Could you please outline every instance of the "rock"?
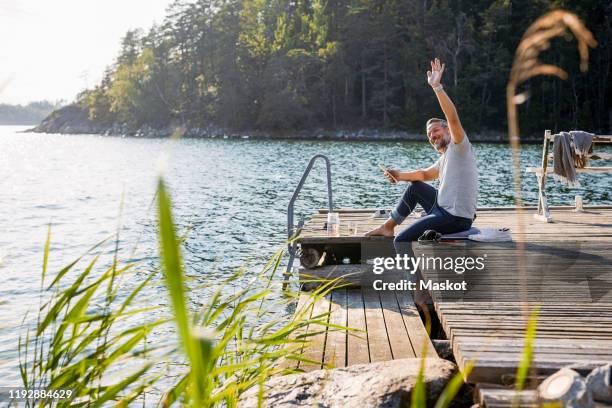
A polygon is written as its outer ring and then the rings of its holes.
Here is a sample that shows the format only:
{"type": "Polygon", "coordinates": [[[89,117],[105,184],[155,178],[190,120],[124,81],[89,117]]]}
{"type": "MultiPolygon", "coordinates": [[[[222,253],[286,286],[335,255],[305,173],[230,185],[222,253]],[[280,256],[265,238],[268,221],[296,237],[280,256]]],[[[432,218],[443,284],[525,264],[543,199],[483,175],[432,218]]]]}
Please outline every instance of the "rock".
{"type": "Polygon", "coordinates": [[[588,390],[590,391],[594,400],[601,402],[612,403],[612,364],[608,364],[601,367],[594,369],[587,377],[586,381],[588,390]]]}
{"type": "Polygon", "coordinates": [[[88,118],[88,110],[78,105],[68,105],[54,111],[43,120],[40,125],[30,130],[30,131],[47,133],[91,133],[99,130],[96,126],[97,125],[88,118]]]}
{"type": "MultiPolygon", "coordinates": [[[[267,381],[264,386],[265,399],[263,406],[276,408],[303,407],[379,407],[389,408],[410,406],[412,391],[416,382],[421,359],[413,358],[350,366],[342,368],[318,370],[307,373],[275,377],[267,381]]],[[[456,366],[449,361],[437,358],[427,358],[425,362],[425,380],[428,406],[433,406],[439,395],[456,371],[456,366]]],[[[242,397],[239,403],[239,407],[257,407],[257,386],[242,397]]]]}
{"type": "Polygon", "coordinates": [[[545,401],[552,402],[562,401],[564,407],[573,408],[588,408],[593,406],[593,402],[591,394],[587,388],[587,384],[585,379],[580,374],[573,370],[568,368],[563,368],[545,379],[538,387],[540,398],[545,401]]]}
{"type": "MultiPolygon", "coordinates": [[[[100,134],[122,136],[149,137],[166,137],[174,132],[177,127],[186,127],[186,137],[214,137],[233,138],[242,136],[237,129],[227,128],[212,124],[208,124],[205,129],[200,127],[192,127],[187,123],[173,123],[157,126],[150,124],[144,124],[137,129],[125,123],[104,123],[93,121],[89,118],[89,109],[81,104],[76,103],[60,108],[53,112],[36,127],[28,130],[33,132],[75,134],[100,134]],[[239,134],[232,134],[235,130],[239,134]]],[[[315,129],[291,130],[280,131],[248,129],[242,130],[242,134],[248,132],[251,139],[271,138],[276,139],[355,140],[380,140],[405,141],[417,141],[426,142],[425,134],[403,131],[384,130],[373,128],[345,129],[326,130],[322,128],[313,128],[315,129]]],[[[470,134],[470,139],[476,142],[480,141],[499,142],[505,143],[506,137],[504,133],[492,132],[486,132],[479,134],[470,134]]],[[[541,134],[531,138],[522,137],[521,142],[541,143],[541,134]]]]}

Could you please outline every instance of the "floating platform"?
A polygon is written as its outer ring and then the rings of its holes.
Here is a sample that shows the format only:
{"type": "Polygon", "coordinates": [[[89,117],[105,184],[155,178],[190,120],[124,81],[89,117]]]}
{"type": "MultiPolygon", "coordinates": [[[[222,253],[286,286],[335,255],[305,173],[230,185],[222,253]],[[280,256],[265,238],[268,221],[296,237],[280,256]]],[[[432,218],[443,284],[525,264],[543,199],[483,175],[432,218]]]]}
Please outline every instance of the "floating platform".
{"type": "MultiPolygon", "coordinates": [[[[578,213],[571,207],[551,207],[552,224],[534,220],[535,208],[501,208],[479,209],[474,226],[480,228],[510,228],[514,242],[498,243],[412,244],[415,254],[445,253],[449,249],[486,251],[489,255],[485,276],[471,272],[465,277],[477,277],[480,288],[464,299],[448,299],[430,290],[430,300],[451,347],[459,368],[469,383],[511,384],[522,357],[527,318],[531,310],[539,306],[533,366],[538,375],[546,375],[570,364],[583,372],[612,361],[612,206],[591,206],[578,213]],[[524,275],[524,271],[545,271],[539,278],[524,275]],[[468,362],[476,364],[470,374],[464,372],[468,362]],[[495,292],[487,291],[493,285],[495,292]]],[[[307,268],[301,268],[301,276],[337,277],[348,271],[352,274],[349,283],[354,287],[336,290],[316,308],[330,311],[330,321],[364,330],[361,335],[349,331],[321,333],[305,354],[318,361],[315,367],[299,367],[303,369],[321,368],[327,363],[340,366],[406,357],[420,357],[419,350],[427,335],[410,291],[378,292],[360,284],[359,274],[371,273],[371,265],[367,265],[373,243],[381,243],[381,256],[387,256],[393,249],[391,238],[363,236],[365,232],[380,225],[385,219],[371,218],[376,209],[340,209],[340,236],[328,236],[325,230],[326,210],[321,210],[306,222],[297,239],[307,268]],[[349,222],[357,228],[349,231],[349,222]]],[[[422,279],[439,279],[445,276],[439,271],[420,271],[422,279]]],[[[409,218],[396,229],[396,234],[414,219],[409,218]]],[[[506,395],[497,389],[489,394],[506,395]]]]}

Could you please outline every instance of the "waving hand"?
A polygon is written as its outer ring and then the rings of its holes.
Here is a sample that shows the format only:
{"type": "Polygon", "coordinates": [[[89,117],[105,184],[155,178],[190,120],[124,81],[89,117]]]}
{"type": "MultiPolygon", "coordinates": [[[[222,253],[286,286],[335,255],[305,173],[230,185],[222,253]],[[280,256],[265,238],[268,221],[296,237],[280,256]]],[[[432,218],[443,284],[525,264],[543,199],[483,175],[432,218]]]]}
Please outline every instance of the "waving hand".
{"type": "Polygon", "coordinates": [[[464,140],[465,133],[462,127],[456,108],[451,100],[444,90],[441,81],[445,67],[445,63],[443,65],[437,57],[435,60],[431,62],[431,71],[427,71],[427,79],[429,84],[433,89],[449,126],[451,137],[454,143],[460,143],[464,140]]]}
{"type": "Polygon", "coordinates": [[[437,58],[433,61],[431,61],[431,71],[427,71],[427,79],[430,86],[434,88],[439,86],[441,82],[443,72],[445,68],[445,64],[441,64],[439,59],[437,58]]]}

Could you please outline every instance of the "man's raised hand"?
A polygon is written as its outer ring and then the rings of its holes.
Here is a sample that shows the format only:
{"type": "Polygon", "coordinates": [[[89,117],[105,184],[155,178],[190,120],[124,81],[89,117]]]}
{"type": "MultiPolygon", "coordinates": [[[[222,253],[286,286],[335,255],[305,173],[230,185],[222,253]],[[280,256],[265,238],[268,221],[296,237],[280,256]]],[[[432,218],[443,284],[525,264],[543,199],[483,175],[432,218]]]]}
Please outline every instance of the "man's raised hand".
{"type": "Polygon", "coordinates": [[[441,64],[439,59],[435,57],[435,60],[430,62],[431,64],[431,71],[427,71],[427,79],[430,86],[434,88],[439,86],[440,84],[445,67],[445,64],[441,64]]]}

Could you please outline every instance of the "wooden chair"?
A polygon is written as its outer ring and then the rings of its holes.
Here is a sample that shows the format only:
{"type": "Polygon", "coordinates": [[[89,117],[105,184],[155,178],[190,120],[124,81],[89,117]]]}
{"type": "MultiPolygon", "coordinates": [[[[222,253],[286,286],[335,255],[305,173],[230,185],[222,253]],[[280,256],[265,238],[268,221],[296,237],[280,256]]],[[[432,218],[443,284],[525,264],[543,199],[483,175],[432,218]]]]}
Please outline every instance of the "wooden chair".
{"type": "MultiPolygon", "coordinates": [[[[554,137],[550,130],[546,130],[544,134],[543,150],[542,157],[542,162],[540,167],[527,167],[526,172],[535,174],[537,178],[539,190],[538,197],[538,212],[533,216],[537,219],[548,222],[552,222],[552,218],[548,206],[545,187],[546,187],[546,179],[547,175],[553,173],[553,166],[549,166],[549,161],[553,161],[553,154],[549,153],[554,137]]],[[[585,167],[575,169],[577,173],[603,174],[612,172],[612,167],[585,167]]],[[[593,139],[593,147],[598,144],[612,144],[612,135],[596,135],[593,139]]],[[[593,152],[589,154],[589,160],[612,160],[612,154],[608,153],[599,153],[593,152]]]]}

